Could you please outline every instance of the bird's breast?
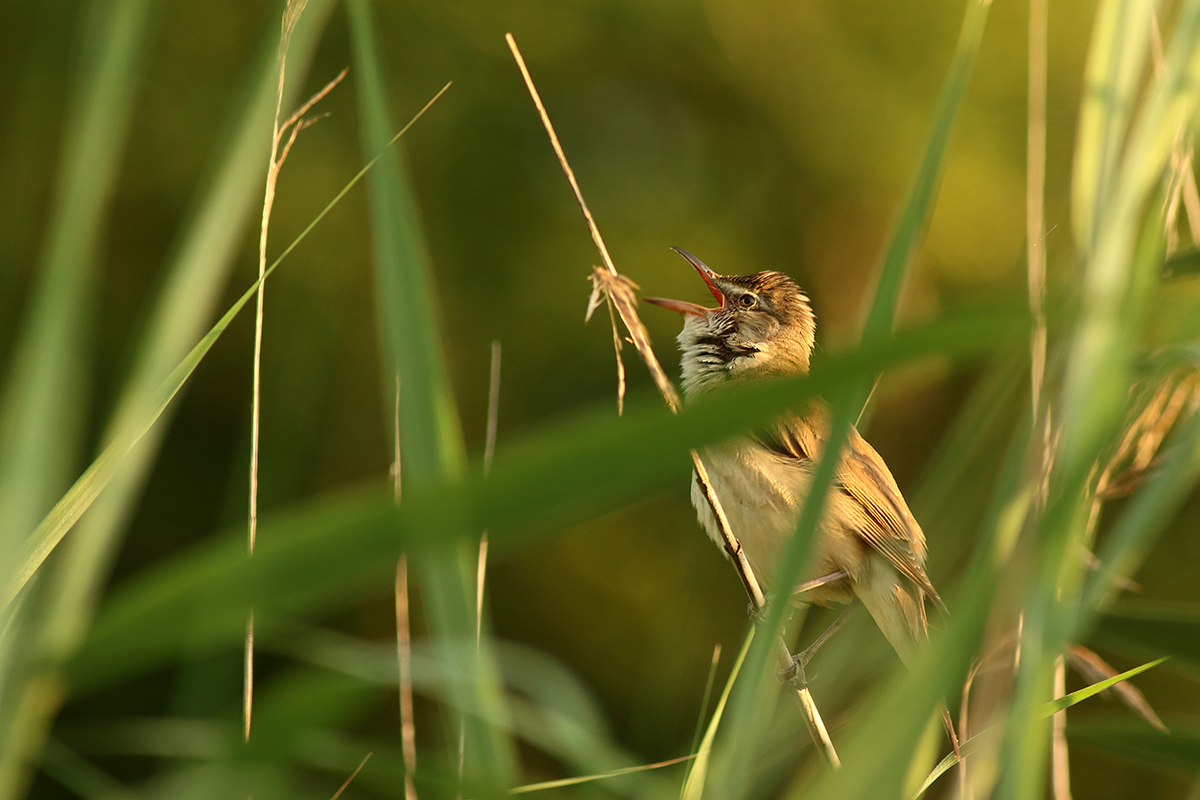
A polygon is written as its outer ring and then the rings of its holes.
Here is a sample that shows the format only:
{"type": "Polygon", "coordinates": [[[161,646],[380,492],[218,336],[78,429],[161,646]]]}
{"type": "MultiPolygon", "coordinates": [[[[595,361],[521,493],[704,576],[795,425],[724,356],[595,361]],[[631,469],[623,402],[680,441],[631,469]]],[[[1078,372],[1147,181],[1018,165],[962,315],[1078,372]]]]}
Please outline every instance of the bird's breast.
{"type": "MultiPolygon", "coordinates": [[[[793,532],[812,480],[812,462],[783,458],[752,440],[743,437],[721,446],[708,449],[702,455],[710,480],[732,529],[760,583],[769,584],[793,532]]],[[[830,573],[851,565],[859,548],[834,525],[829,525],[827,512],[820,528],[815,560],[806,578],[830,573]]],[[[715,516],[694,474],[691,496],[701,524],[715,543],[724,549],[725,543],[715,516]]],[[[849,601],[853,595],[848,582],[840,581],[814,591],[803,599],[821,605],[849,601]]]]}

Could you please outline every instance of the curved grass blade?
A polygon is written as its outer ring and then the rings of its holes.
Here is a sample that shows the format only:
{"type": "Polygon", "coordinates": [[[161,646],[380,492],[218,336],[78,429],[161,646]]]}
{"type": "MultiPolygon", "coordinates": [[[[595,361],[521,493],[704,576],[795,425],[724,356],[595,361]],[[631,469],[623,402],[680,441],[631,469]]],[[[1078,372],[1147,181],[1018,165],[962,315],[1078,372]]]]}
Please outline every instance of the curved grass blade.
{"type": "MultiPolygon", "coordinates": [[[[372,160],[360,170],[274,261],[259,280],[255,281],[156,389],[145,415],[120,433],[76,482],[35,530],[14,577],[0,597],[0,606],[7,606],[17,595],[50,553],[109,483],[121,462],[152,426],[229,324],[256,293],[261,281],[271,274],[287,256],[366,173],[376,162],[372,160]]],[[[448,84],[393,138],[392,143],[403,135],[446,90],[448,84]]]]}

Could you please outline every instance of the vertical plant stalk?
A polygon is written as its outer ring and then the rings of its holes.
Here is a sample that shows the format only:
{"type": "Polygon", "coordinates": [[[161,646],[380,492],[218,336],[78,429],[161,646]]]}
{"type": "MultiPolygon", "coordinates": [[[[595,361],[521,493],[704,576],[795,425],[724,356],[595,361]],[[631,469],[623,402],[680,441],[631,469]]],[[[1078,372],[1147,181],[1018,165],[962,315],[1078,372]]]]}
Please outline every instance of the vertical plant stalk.
{"type": "Polygon", "coordinates": [[[405,768],[404,787],[404,800],[417,800],[414,779],[416,768],[415,727],[414,716],[411,665],[411,646],[408,587],[408,575],[406,555],[401,555],[397,564],[395,584],[395,604],[397,635],[397,647],[400,727],[403,763],[405,768]]]}
{"type": "MultiPolygon", "coordinates": [[[[407,557],[403,553],[397,561],[394,594],[395,600],[399,709],[402,756],[405,771],[404,784],[405,800],[417,800],[415,785],[416,760],[415,729],[411,667],[411,633],[409,603],[407,557]]],[[[395,396],[393,426],[393,463],[391,467],[394,505],[401,503],[402,483],[400,428],[400,401],[401,381],[398,373],[395,382],[395,396]]]]}
{"type": "MultiPolygon", "coordinates": [[[[597,307],[601,295],[621,318],[635,347],[645,362],[664,400],[673,413],[678,413],[680,402],[678,394],[654,354],[648,334],[637,313],[636,284],[618,272],[612,262],[595,221],[588,208],[547,113],[512,34],[508,33],[505,37],[577,201],[606,268],[593,268],[593,292],[588,304],[589,314],[597,307]]],[[[691,454],[698,482],[719,523],[726,550],[755,608],[764,609],[766,600],[758,580],[733,532],[699,455],[693,450],[691,454]]],[[[797,699],[814,743],[830,765],[839,769],[840,761],[822,718],[808,688],[797,689],[797,699]]],[[[778,643],[785,665],[792,664],[790,652],[781,636],[778,643]]]]}
{"type": "MultiPolygon", "coordinates": [[[[1052,724],[1052,779],[1054,800],[1071,800],[1068,745],[1066,735],[1066,709],[1054,713],[1052,724]]],[[[1065,662],[1061,654],[1055,659],[1053,696],[1056,701],[1065,695],[1065,662]]]]}
{"type": "Polygon", "coordinates": [[[1027,147],[1026,223],[1029,301],[1033,320],[1031,348],[1031,397],[1033,415],[1039,415],[1041,390],[1044,380],[1047,340],[1046,320],[1044,307],[1046,262],[1044,242],[1044,196],[1046,161],[1047,35],[1048,16],[1047,0],[1029,0],[1027,147]]]}
{"type": "MultiPolygon", "coordinates": [[[[489,475],[494,457],[498,420],[498,410],[501,357],[501,343],[495,339],[491,344],[491,358],[489,376],[488,404],[483,462],[483,471],[485,478],[489,475]]],[[[481,647],[483,605],[488,553],[488,534],[486,530],[481,533],[478,551],[476,577],[475,642],[477,656],[481,647]]],[[[466,731],[464,727],[460,731],[458,757],[458,769],[459,787],[463,784],[465,765],[466,743],[466,731]]]]}
{"type": "MultiPolygon", "coordinates": [[[[489,476],[494,458],[498,426],[498,410],[501,367],[501,344],[498,340],[491,343],[491,359],[489,377],[489,393],[483,464],[484,477],[489,476]]],[[[485,530],[481,535],[478,559],[476,589],[476,644],[478,648],[481,638],[484,588],[485,584],[488,552],[488,535],[485,530]]]]}
{"type": "MultiPolygon", "coordinates": [[[[258,288],[256,295],[255,333],[253,357],[251,441],[249,477],[248,554],[253,557],[256,541],[258,501],[258,478],[261,396],[261,361],[267,257],[266,253],[270,218],[275,197],[278,176],[299,132],[315,122],[319,117],[305,119],[304,114],[338,84],[348,73],[345,69],[297,110],[281,125],[279,121],[284,93],[286,73],[286,56],[292,33],[308,0],[289,0],[283,15],[281,37],[278,55],[279,71],[269,162],[266,179],[259,242],[258,288]]],[[[249,741],[252,718],[253,693],[254,617],[252,608],[247,617],[244,653],[243,722],[244,741],[249,741]]]]}
{"type": "MultiPolygon", "coordinates": [[[[1033,325],[1031,336],[1031,412],[1035,421],[1031,429],[1031,437],[1040,437],[1040,443],[1030,443],[1040,451],[1038,473],[1035,477],[1033,514],[1039,514],[1045,501],[1053,449],[1050,407],[1043,408],[1041,395],[1045,377],[1047,346],[1047,324],[1045,308],[1046,257],[1044,243],[1044,205],[1046,162],[1048,57],[1048,0],[1029,0],[1028,67],[1026,223],[1029,303],[1033,325]]],[[[1066,714],[1063,710],[1053,717],[1051,747],[1054,800],[1070,800],[1069,751],[1066,736],[1066,714]]],[[[1056,699],[1065,693],[1065,668],[1061,652],[1055,660],[1054,695],[1056,699]]]]}

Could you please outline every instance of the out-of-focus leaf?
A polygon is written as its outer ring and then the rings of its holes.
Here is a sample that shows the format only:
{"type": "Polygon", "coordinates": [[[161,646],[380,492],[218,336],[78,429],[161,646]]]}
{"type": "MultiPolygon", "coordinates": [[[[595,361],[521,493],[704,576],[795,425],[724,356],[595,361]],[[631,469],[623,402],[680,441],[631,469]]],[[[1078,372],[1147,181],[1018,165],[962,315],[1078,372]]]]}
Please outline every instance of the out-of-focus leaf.
{"type": "MultiPolygon", "coordinates": [[[[173,410],[164,402],[164,391],[182,364],[196,354],[194,348],[215,313],[252,211],[260,198],[278,85],[278,29],[272,24],[248,77],[249,98],[212,159],[210,181],[199,191],[193,213],[179,234],[173,256],[164,267],[162,287],[152,304],[145,329],[138,338],[132,368],[102,435],[105,448],[92,468],[104,461],[107,474],[100,493],[91,494],[83,505],[88,511],[62,552],[63,565],[52,617],[45,622],[46,647],[58,658],[75,646],[92,617],[97,594],[107,578],[110,565],[160,447],[173,410]],[[119,467],[108,457],[128,445],[119,467]],[[140,431],[138,442],[128,443],[130,431],[140,431]],[[146,424],[163,416],[162,425],[146,424]]],[[[289,51],[289,79],[285,87],[285,103],[297,95],[333,5],[332,0],[312,0],[292,35],[289,51]]],[[[48,541],[44,521],[27,552],[45,553],[48,541]]],[[[54,512],[65,510],[61,501],[54,512]]]]}
{"type": "MultiPolygon", "coordinates": [[[[1194,115],[1200,91],[1200,2],[1187,2],[1179,13],[1161,75],[1153,84],[1140,112],[1129,128],[1129,143],[1122,161],[1114,160],[1125,137],[1123,118],[1131,107],[1118,85],[1107,86],[1113,104],[1107,114],[1104,150],[1095,167],[1112,188],[1097,197],[1077,189],[1072,202],[1088,203],[1084,210],[1075,210],[1077,224],[1087,224],[1076,238],[1089,244],[1082,288],[1082,312],[1072,336],[1063,396],[1064,467],[1068,470],[1085,469],[1092,459],[1090,454],[1108,419],[1120,413],[1120,403],[1128,387],[1133,334],[1145,293],[1143,284],[1159,275],[1162,258],[1162,237],[1162,224],[1142,219],[1151,194],[1163,174],[1177,131],[1194,115]]],[[[1133,54],[1145,51],[1148,20],[1154,6],[1129,0],[1110,0],[1097,26],[1093,48],[1133,54]],[[1115,8],[1128,9],[1118,16],[1115,8]]],[[[1140,80],[1141,58],[1120,68],[1121,84],[1140,80]]],[[[1088,101],[1103,96],[1103,89],[1087,93],[1088,101]]]]}
{"type": "Polygon", "coordinates": [[[1200,271],[1200,249],[1193,248],[1178,252],[1170,256],[1163,265],[1163,279],[1169,279],[1193,275],[1200,271]]]}
{"type": "MultiPolygon", "coordinates": [[[[399,150],[388,150],[369,179],[377,301],[387,357],[382,377],[385,397],[399,392],[396,402],[401,474],[407,491],[433,479],[454,480],[462,474],[466,456],[437,323],[435,296],[414,195],[399,150]]],[[[467,665],[447,687],[464,733],[464,780],[469,784],[502,790],[512,786],[517,772],[515,748],[495,721],[503,718],[505,704],[493,656],[485,639],[478,647],[461,651],[467,665]]],[[[475,552],[460,539],[452,548],[416,560],[434,637],[443,642],[468,640],[475,629],[475,552]]],[[[391,125],[379,50],[370,8],[365,0],[348,1],[364,149],[368,154],[377,152],[390,135],[391,125]]],[[[448,536],[455,534],[456,515],[443,517],[448,536]]]]}
{"type": "Polygon", "coordinates": [[[1084,721],[1073,723],[1067,729],[1069,741],[1074,745],[1093,747],[1141,761],[1193,771],[1200,770],[1200,729],[1183,729],[1173,725],[1173,731],[1167,734],[1139,722],[1124,720],[1111,722],[1084,721]]]}
{"type": "Polygon", "coordinates": [[[954,349],[979,352],[1021,336],[1026,327],[1005,316],[989,319],[974,313],[967,319],[945,320],[928,328],[904,332],[887,342],[826,361],[809,376],[754,384],[692,404],[675,418],[656,403],[634,405],[622,421],[597,411],[500,452],[488,481],[479,473],[412,492],[400,509],[394,509],[390,492],[378,490],[317,504],[263,522],[263,530],[278,530],[279,536],[264,537],[254,559],[246,560],[241,536],[201,547],[134,581],[110,601],[71,673],[76,685],[94,687],[117,676],[131,674],[174,653],[186,641],[196,645],[241,641],[245,607],[253,605],[265,631],[273,609],[294,613],[332,603],[342,604],[366,589],[379,586],[401,552],[449,545],[443,523],[448,508],[468,516],[470,532],[487,529],[496,553],[508,552],[548,530],[625,504],[671,482],[688,463],[687,451],[764,422],[819,393],[827,394],[917,354],[954,349]]]}
{"type": "MultiPolygon", "coordinates": [[[[502,640],[493,646],[508,695],[510,720],[499,719],[517,736],[567,765],[571,772],[589,774],[637,768],[640,762],[615,743],[601,708],[582,683],[564,667],[538,651],[502,640]]],[[[260,646],[319,666],[391,687],[396,685],[398,677],[394,644],[367,642],[329,631],[281,630],[279,636],[260,641],[260,646]]],[[[456,644],[434,645],[427,643],[413,644],[411,676],[414,690],[435,695],[443,692],[456,673],[466,671],[463,650],[476,647],[473,638],[456,644]]],[[[665,788],[660,777],[635,773],[606,784],[620,794],[633,797],[665,788]]]]}
{"type": "Polygon", "coordinates": [[[1133,0],[1108,0],[1098,5],[1085,76],[1085,89],[1075,149],[1072,192],[1072,215],[1077,241],[1085,253],[1093,251],[1100,226],[1097,217],[1105,212],[1110,201],[1119,167],[1118,159],[1125,140],[1138,83],[1144,73],[1155,3],[1146,3],[1133,0]]]}
{"type": "Polygon", "coordinates": [[[98,243],[120,164],[133,105],[144,35],[154,0],[91,3],[87,13],[89,26],[65,132],[52,219],[13,365],[4,385],[0,416],[0,581],[8,582],[15,553],[67,481],[77,459],[86,374],[82,349],[98,243]]]}
{"type": "MultiPolygon", "coordinates": [[[[371,199],[372,240],[374,252],[377,302],[385,347],[385,396],[395,398],[395,375],[400,377],[399,405],[403,479],[409,487],[435,476],[460,474],[465,464],[465,452],[438,326],[434,287],[418,211],[401,149],[387,149],[367,181],[371,199]]],[[[356,68],[354,79],[358,92],[364,152],[370,157],[383,151],[393,131],[374,28],[368,4],[360,0],[348,2],[356,68]]]]}
{"type": "MultiPolygon", "coordinates": [[[[79,460],[90,370],[86,366],[86,332],[100,238],[124,150],[148,21],[155,3],[151,0],[95,1],[85,11],[87,30],[64,135],[50,225],[12,364],[0,397],[0,585],[9,586],[30,532],[68,482],[79,460]]],[[[23,694],[31,667],[23,660],[34,647],[45,621],[39,618],[34,624],[5,624],[0,646],[0,799],[15,797],[28,776],[27,763],[45,739],[36,718],[41,704],[30,704],[23,694]]],[[[40,602],[25,604],[8,620],[30,619],[43,613],[40,602]]]]}
{"type": "Polygon", "coordinates": [[[1100,616],[1095,633],[1098,640],[1108,645],[1146,655],[1168,655],[1175,659],[1174,664],[1184,663],[1193,669],[1200,669],[1200,607],[1189,605],[1175,605],[1129,602],[1100,616]]]}
{"type": "MultiPolygon", "coordinates": [[[[122,431],[51,511],[34,532],[26,553],[18,567],[17,574],[0,598],[5,605],[12,602],[48,555],[106,487],[122,461],[142,439],[216,341],[265,280],[291,252],[373,165],[373,161],[361,170],[326,206],[276,259],[259,278],[193,348],[157,389],[145,416],[134,420],[130,427],[122,431]]],[[[393,140],[398,138],[415,122],[415,118],[393,140]]]]}
{"type": "Polygon", "coordinates": [[[50,741],[46,746],[41,766],[42,770],[85,800],[136,800],[140,795],[129,789],[69,748],[56,741],[50,741]]]}

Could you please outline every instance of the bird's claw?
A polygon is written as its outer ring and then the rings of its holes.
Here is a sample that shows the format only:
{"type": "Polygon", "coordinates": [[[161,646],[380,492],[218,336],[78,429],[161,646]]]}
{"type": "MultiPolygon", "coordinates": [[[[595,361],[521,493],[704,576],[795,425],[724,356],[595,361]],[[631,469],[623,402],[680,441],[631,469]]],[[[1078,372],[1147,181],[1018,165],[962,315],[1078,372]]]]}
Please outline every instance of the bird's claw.
{"type": "Polygon", "coordinates": [[[789,663],[781,667],[778,674],[781,682],[789,689],[799,690],[807,687],[808,682],[805,669],[808,659],[802,653],[791,656],[789,663]]]}

